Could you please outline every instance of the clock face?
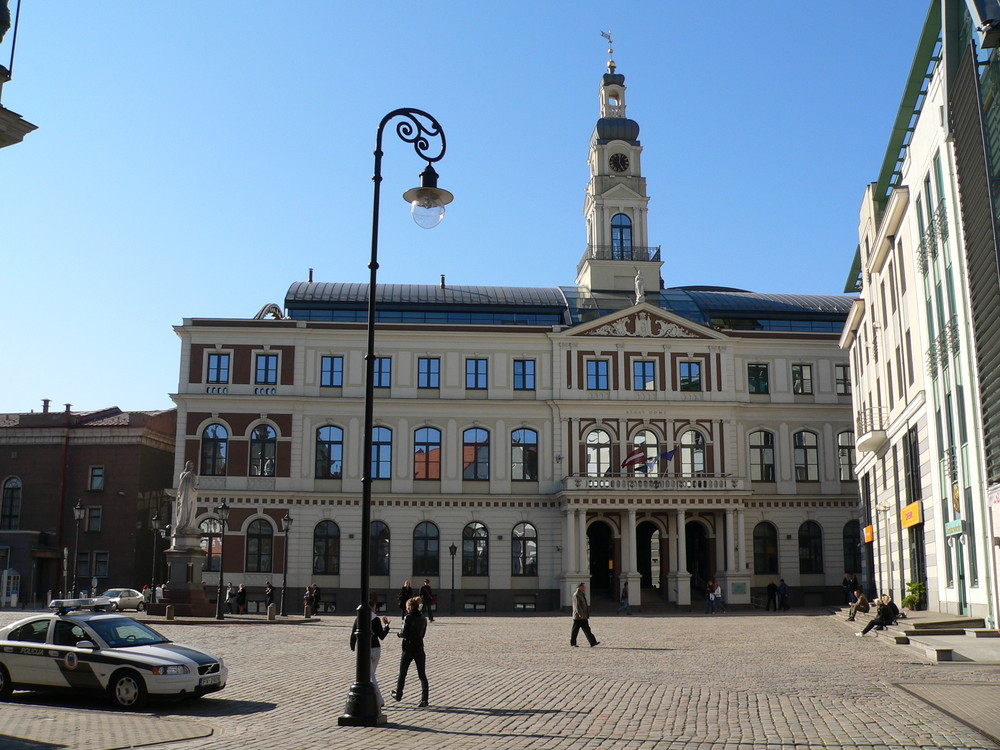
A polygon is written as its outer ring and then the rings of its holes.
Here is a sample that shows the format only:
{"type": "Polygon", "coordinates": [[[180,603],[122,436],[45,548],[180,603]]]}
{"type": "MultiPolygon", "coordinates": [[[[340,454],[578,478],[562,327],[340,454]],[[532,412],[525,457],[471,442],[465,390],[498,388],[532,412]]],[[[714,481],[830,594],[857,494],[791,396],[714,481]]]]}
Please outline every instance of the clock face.
{"type": "Polygon", "coordinates": [[[624,153],[614,153],[609,160],[609,167],[615,172],[621,173],[626,171],[629,166],[629,159],[624,153]]]}

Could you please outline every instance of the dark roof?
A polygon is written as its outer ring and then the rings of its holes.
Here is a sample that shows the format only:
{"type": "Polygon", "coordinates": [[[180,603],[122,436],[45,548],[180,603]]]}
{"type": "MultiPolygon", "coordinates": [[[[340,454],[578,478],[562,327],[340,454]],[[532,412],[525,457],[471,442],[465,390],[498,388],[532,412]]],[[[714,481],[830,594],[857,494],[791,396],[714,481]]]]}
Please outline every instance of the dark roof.
{"type": "Polygon", "coordinates": [[[602,143],[614,140],[624,140],[637,145],[640,127],[636,121],[625,118],[599,118],[595,130],[598,141],[602,143]]]}
{"type": "MultiPolygon", "coordinates": [[[[379,304],[420,305],[451,305],[553,307],[565,309],[567,302],[558,288],[538,287],[466,286],[400,284],[378,284],[376,300],[379,304]]],[[[298,282],[291,285],[285,299],[286,308],[297,303],[367,303],[369,284],[365,283],[322,283],[298,282]]]]}

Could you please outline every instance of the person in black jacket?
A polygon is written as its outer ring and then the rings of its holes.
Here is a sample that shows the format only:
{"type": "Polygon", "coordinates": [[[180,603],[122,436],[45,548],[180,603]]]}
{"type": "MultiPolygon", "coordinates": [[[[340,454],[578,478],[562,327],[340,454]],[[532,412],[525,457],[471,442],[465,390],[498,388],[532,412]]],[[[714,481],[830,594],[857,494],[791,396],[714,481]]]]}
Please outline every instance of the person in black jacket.
{"type": "Polygon", "coordinates": [[[431,588],[429,579],[425,579],[420,590],[420,597],[422,604],[424,614],[430,622],[434,621],[433,611],[434,597],[433,592],[431,588]]]}
{"type": "Polygon", "coordinates": [[[406,580],[400,590],[398,597],[398,606],[400,610],[400,617],[405,618],[407,611],[407,602],[413,595],[413,591],[410,580],[406,580]]]}
{"type": "MultiPolygon", "coordinates": [[[[384,700],[376,678],[376,670],[381,656],[381,641],[389,634],[389,619],[385,616],[380,617],[377,613],[377,600],[373,598],[369,603],[371,619],[371,649],[370,654],[371,674],[371,681],[375,691],[379,707],[384,707],[384,700]]],[[[351,644],[354,651],[356,638],[360,624],[356,617],[351,644]]]]}
{"type": "Polygon", "coordinates": [[[422,688],[422,695],[419,707],[425,707],[429,705],[429,684],[426,676],[425,665],[424,637],[426,632],[427,621],[420,612],[421,598],[413,597],[407,603],[407,614],[404,620],[402,630],[397,634],[402,640],[402,652],[396,688],[391,694],[394,700],[398,701],[402,699],[405,681],[410,663],[415,661],[418,675],[422,688]]]}
{"type": "Polygon", "coordinates": [[[871,619],[862,631],[855,633],[856,636],[864,636],[872,629],[879,626],[886,627],[892,624],[899,617],[899,610],[893,602],[888,594],[883,594],[880,601],[877,605],[877,611],[876,616],[871,619]]]}

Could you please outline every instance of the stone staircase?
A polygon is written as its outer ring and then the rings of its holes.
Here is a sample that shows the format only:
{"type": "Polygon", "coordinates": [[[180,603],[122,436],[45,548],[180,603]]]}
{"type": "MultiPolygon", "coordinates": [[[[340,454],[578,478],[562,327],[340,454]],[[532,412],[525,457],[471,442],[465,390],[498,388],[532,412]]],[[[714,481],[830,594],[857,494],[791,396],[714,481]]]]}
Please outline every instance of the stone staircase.
{"type": "MultiPolygon", "coordinates": [[[[1000,631],[986,628],[983,618],[966,617],[934,612],[903,612],[895,624],[880,631],[869,631],[890,639],[897,645],[906,646],[932,661],[987,661],[1000,663],[1000,631]],[[998,639],[990,643],[975,644],[977,639],[998,639]]],[[[855,622],[851,624],[861,628],[874,617],[874,607],[871,613],[857,613],[855,622]]],[[[847,618],[849,608],[845,607],[834,611],[836,615],[847,618]]]]}

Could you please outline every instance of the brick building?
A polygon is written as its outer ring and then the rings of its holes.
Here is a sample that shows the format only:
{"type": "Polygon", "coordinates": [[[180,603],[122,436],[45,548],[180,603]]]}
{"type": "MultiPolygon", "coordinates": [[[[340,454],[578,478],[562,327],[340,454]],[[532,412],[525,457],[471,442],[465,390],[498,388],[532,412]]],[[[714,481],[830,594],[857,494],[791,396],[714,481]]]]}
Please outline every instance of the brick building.
{"type": "Polygon", "coordinates": [[[94,577],[100,590],[108,586],[140,586],[151,578],[153,551],[149,519],[157,513],[168,521],[171,509],[164,489],[171,487],[176,411],[124,412],[116,407],[96,411],[74,412],[67,403],[65,411],[50,411],[46,399],[41,412],[0,415],[0,570],[16,571],[20,584],[8,583],[8,588],[19,588],[20,599],[41,601],[47,594],[73,588],[72,560],[77,543],[74,507],[79,502],[83,509],[78,546],[78,588],[90,589],[94,577]]]}

